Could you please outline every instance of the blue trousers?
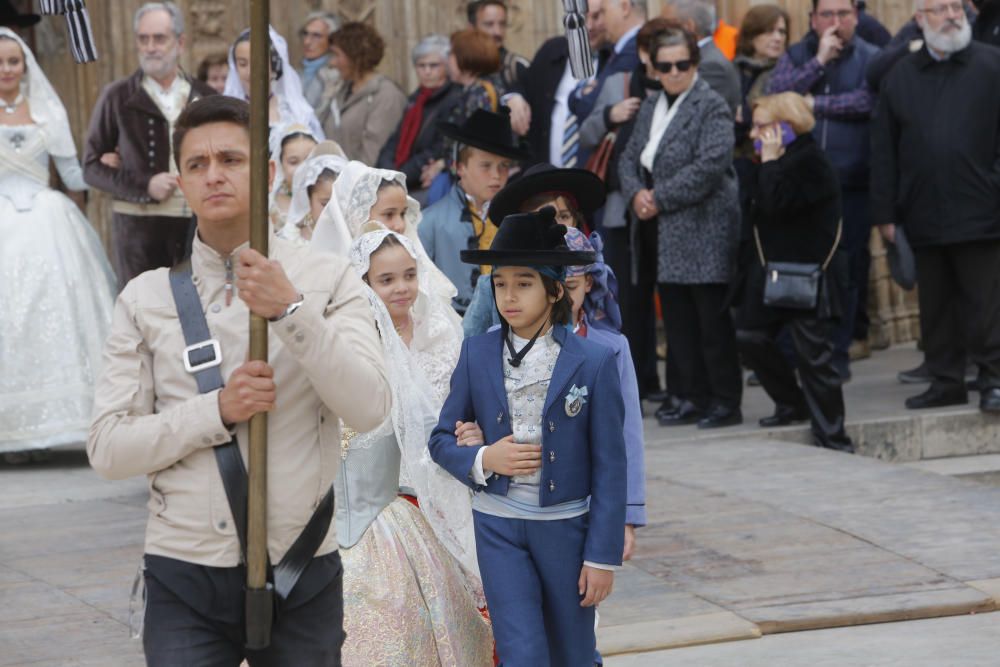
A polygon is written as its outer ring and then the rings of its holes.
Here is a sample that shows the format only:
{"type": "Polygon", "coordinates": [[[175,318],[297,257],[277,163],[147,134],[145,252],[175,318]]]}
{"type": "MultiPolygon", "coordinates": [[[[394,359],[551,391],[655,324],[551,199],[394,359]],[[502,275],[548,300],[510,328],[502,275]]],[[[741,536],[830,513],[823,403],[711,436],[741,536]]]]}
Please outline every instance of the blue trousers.
{"type": "Polygon", "coordinates": [[[583,562],[583,548],[588,526],[588,515],[562,520],[525,520],[502,518],[474,511],[474,523],[479,564],[500,662],[503,667],[584,667],[594,664],[596,641],[594,630],[595,607],[580,607],[578,581],[583,562]]]}

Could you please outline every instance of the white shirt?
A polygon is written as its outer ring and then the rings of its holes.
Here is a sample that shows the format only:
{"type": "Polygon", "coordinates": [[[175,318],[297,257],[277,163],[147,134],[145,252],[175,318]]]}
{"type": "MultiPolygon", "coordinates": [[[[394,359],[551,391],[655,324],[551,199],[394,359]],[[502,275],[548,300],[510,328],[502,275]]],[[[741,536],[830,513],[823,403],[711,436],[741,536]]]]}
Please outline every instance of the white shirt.
{"type": "Polygon", "coordinates": [[[578,84],[571,71],[570,63],[567,59],[563,75],[556,89],[551,117],[549,156],[549,161],[553,166],[562,167],[562,149],[565,129],[570,113],[568,102],[569,97],[578,84]]]}
{"type": "Polygon", "coordinates": [[[614,51],[616,54],[621,53],[627,43],[638,33],[642,26],[642,24],[640,24],[627,31],[616,43],[614,47],[614,51]]]}
{"type": "Polygon", "coordinates": [[[697,73],[693,78],[691,86],[679,96],[672,106],[668,106],[668,100],[665,92],[660,93],[654,110],[650,128],[649,138],[640,155],[640,164],[652,174],[656,152],[665,132],[676,115],[678,110],[697,80],[697,73]]]}

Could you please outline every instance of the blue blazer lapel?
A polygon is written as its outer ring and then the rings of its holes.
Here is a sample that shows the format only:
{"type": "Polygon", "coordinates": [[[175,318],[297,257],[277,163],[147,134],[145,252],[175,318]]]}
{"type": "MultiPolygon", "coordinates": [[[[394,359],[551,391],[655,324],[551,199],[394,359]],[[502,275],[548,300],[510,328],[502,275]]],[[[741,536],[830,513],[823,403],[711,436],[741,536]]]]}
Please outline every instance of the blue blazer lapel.
{"type": "Polygon", "coordinates": [[[485,361],[487,380],[493,388],[500,405],[504,407],[504,414],[508,416],[509,411],[505,386],[502,357],[503,353],[503,343],[501,331],[497,330],[484,336],[478,353],[485,355],[485,361]]]}
{"type": "Polygon", "coordinates": [[[547,415],[553,404],[563,396],[567,386],[573,376],[585,360],[585,356],[574,349],[578,342],[573,334],[565,326],[557,325],[552,333],[557,342],[562,346],[554,368],[542,414],[547,415]]]}

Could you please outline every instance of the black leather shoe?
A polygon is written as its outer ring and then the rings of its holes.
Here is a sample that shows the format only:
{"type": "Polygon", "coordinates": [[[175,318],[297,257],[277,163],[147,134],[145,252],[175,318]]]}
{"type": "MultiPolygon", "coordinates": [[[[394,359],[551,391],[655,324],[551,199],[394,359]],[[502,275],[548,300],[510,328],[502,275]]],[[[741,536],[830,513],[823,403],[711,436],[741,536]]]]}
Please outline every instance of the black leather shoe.
{"type": "Polygon", "coordinates": [[[682,406],[683,402],[675,396],[668,394],[660,406],[655,412],[655,416],[659,419],[664,416],[674,413],[682,406]]]}
{"type": "Polygon", "coordinates": [[[739,408],[726,408],[717,406],[710,411],[705,417],[698,422],[698,429],[710,429],[719,428],[737,425],[743,422],[742,414],[739,408]]]}
{"type": "Polygon", "coordinates": [[[676,411],[663,414],[662,416],[658,416],[658,421],[661,426],[676,426],[689,425],[697,423],[705,416],[704,412],[692,403],[684,400],[681,405],[676,411]]]}
{"type": "Polygon", "coordinates": [[[993,413],[1000,413],[1000,388],[992,387],[992,388],[982,391],[980,395],[980,410],[984,412],[993,413]]]}
{"type": "Polygon", "coordinates": [[[785,406],[777,406],[775,413],[771,416],[763,418],[759,420],[759,426],[766,428],[770,428],[791,425],[791,424],[804,422],[809,420],[809,412],[805,409],[801,409],[785,406]]]}
{"type": "Polygon", "coordinates": [[[932,386],[931,388],[921,394],[906,399],[905,404],[906,408],[911,410],[933,408],[968,404],[968,393],[963,389],[942,390],[932,386]]]}
{"type": "Polygon", "coordinates": [[[897,378],[900,383],[905,384],[921,384],[930,382],[932,378],[925,362],[922,362],[918,367],[898,373],[897,378]]]}

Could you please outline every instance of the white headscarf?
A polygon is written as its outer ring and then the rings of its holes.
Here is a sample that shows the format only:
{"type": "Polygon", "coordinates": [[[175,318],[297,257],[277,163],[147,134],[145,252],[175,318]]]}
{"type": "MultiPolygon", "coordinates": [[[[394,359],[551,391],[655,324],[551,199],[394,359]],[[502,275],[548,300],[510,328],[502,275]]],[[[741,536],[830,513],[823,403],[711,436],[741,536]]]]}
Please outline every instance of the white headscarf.
{"type": "MultiPolygon", "coordinates": [[[[269,27],[271,45],[277,52],[282,64],[282,75],[271,83],[271,92],[278,98],[280,124],[299,124],[307,126],[317,140],[323,140],[325,136],[313,108],[304,97],[300,78],[290,62],[286,40],[271,27],[269,27]]],[[[229,68],[224,91],[225,95],[249,101],[249,92],[244,89],[237,70],[235,60],[235,46],[245,35],[249,34],[249,29],[245,29],[229,49],[228,60],[229,68]]]]}
{"type": "Polygon", "coordinates": [[[313,186],[324,171],[328,169],[339,175],[347,164],[346,158],[335,155],[320,155],[309,158],[300,165],[294,174],[292,186],[292,197],[286,221],[286,225],[297,225],[302,222],[309,213],[311,207],[309,199],[308,188],[313,186]]]}
{"type": "MultiPolygon", "coordinates": [[[[431,459],[427,444],[433,429],[436,425],[441,404],[433,399],[434,391],[429,385],[419,358],[401,340],[383,302],[367,285],[365,290],[381,336],[392,397],[391,421],[401,453],[401,471],[417,493],[421,510],[438,539],[459,564],[465,575],[467,588],[479,606],[483,606],[484,598],[476,554],[469,489],[445,471],[431,459]]],[[[388,236],[394,236],[402,246],[418,263],[418,277],[420,270],[416,249],[407,237],[383,228],[363,233],[351,244],[348,255],[355,270],[361,278],[368,272],[372,255],[388,236]]],[[[368,439],[385,435],[387,431],[385,424],[370,434],[363,434],[351,440],[351,447],[365,447],[368,439]]],[[[461,343],[461,330],[459,326],[453,343],[456,362],[461,343]]],[[[422,293],[418,295],[417,304],[432,305],[435,300],[422,293]]],[[[414,340],[421,325],[414,305],[414,340]]]]}
{"type": "MultiPolygon", "coordinates": [[[[406,192],[406,176],[398,171],[372,168],[358,161],[350,161],[341,173],[334,185],[333,196],[317,221],[312,241],[313,247],[345,257],[352,241],[360,235],[362,226],[369,220],[370,213],[378,198],[378,190],[383,181],[396,181],[406,192]]],[[[410,240],[416,250],[421,268],[422,279],[428,293],[443,298],[450,304],[457,291],[451,282],[429,258],[417,234],[417,226],[421,220],[420,205],[414,198],[407,196],[407,208],[403,235],[410,240]]]]}
{"type": "Polygon", "coordinates": [[[274,206],[276,196],[281,190],[285,183],[284,171],[281,164],[282,152],[282,144],[286,138],[294,134],[301,133],[310,136],[318,143],[322,140],[316,137],[308,126],[297,123],[287,123],[272,129],[269,136],[269,156],[276,166],[275,175],[269,197],[269,207],[274,206]]]}
{"type": "Polygon", "coordinates": [[[30,117],[39,128],[45,141],[46,151],[54,157],[74,157],[77,153],[70,127],[66,110],[59,97],[36,60],[32,52],[21,38],[9,28],[0,27],[0,35],[14,40],[23,52],[25,63],[25,74],[21,84],[23,93],[29,105],[30,117]]]}

